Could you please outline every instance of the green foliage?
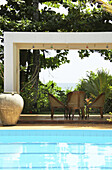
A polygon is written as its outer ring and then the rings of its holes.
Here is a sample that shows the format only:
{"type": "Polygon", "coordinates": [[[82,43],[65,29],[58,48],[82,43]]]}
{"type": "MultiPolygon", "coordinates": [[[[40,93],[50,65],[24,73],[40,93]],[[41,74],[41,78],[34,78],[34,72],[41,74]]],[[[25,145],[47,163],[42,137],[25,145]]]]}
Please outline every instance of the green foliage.
{"type": "Polygon", "coordinates": [[[89,50],[81,50],[77,52],[79,52],[79,56],[82,60],[84,57],[89,57],[90,55],[90,54],[89,50]]]}
{"type": "Polygon", "coordinates": [[[65,91],[62,91],[60,86],[59,88],[56,83],[52,81],[50,81],[46,84],[42,84],[44,83],[39,82],[37,98],[36,101],[38,102],[34,103],[34,98],[36,90],[34,86],[32,86],[32,83],[28,84],[28,86],[24,86],[26,87],[22,90],[21,89],[21,93],[20,93],[23,98],[25,102],[25,106],[23,112],[26,113],[32,113],[49,112],[50,114],[50,109],[48,97],[48,92],[52,94],[57,98],[64,103],[66,103],[66,98],[65,91]]]}
{"type": "Polygon", "coordinates": [[[40,60],[41,58],[40,63],[40,67],[45,69],[46,68],[51,68],[53,70],[59,67],[63,64],[65,63],[69,63],[69,59],[68,61],[67,57],[65,57],[68,53],[67,49],[66,51],[65,49],[64,52],[61,52],[61,50],[59,51],[58,49],[56,56],[51,57],[47,58],[45,58],[45,52],[43,49],[43,54],[41,54],[40,60]]]}
{"type": "Polygon", "coordinates": [[[102,69],[103,70],[98,70],[96,74],[93,71],[87,72],[87,78],[85,79],[80,80],[80,82],[77,86],[78,89],[81,90],[81,88],[89,94],[95,98],[95,97],[104,92],[106,93],[106,97],[107,96],[110,94],[112,87],[112,77],[107,71],[102,69]]]}
{"type": "Polygon", "coordinates": [[[75,90],[80,90],[81,92],[81,90],[86,92],[86,97],[89,98],[94,99],[100,94],[104,92],[105,92],[105,112],[107,112],[112,111],[112,105],[110,101],[112,100],[112,76],[107,71],[102,69],[103,70],[98,70],[96,74],[95,73],[91,71],[92,72],[87,72],[87,78],[85,79],[80,80],[80,82],[77,86],[75,90]]]}
{"type": "Polygon", "coordinates": [[[97,52],[101,54],[101,57],[103,57],[105,61],[106,60],[110,60],[108,61],[112,62],[112,50],[108,50],[108,44],[107,46],[107,50],[81,50],[77,52],[79,52],[79,56],[82,60],[84,57],[89,57],[91,52],[93,52],[91,53],[97,52]]]}

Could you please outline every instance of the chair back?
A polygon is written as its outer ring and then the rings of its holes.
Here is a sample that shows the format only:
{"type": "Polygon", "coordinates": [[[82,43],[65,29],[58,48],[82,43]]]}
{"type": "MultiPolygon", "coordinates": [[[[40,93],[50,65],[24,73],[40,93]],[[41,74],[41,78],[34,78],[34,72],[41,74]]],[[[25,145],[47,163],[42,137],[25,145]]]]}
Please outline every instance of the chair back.
{"type": "Polygon", "coordinates": [[[81,91],[76,91],[68,93],[67,98],[67,106],[70,107],[84,107],[84,100],[85,92],[81,91]]]}
{"type": "Polygon", "coordinates": [[[51,107],[56,108],[64,108],[64,104],[51,94],[49,92],[48,94],[49,100],[51,107]]]}
{"type": "Polygon", "coordinates": [[[90,106],[95,107],[103,107],[104,106],[105,98],[105,93],[101,93],[90,105],[90,106]]]}

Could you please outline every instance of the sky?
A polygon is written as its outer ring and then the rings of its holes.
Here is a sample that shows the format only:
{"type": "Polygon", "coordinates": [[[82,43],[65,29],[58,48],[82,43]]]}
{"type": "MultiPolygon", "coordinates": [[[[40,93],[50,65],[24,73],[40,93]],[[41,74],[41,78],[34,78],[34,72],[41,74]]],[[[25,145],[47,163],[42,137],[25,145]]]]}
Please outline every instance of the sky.
{"type": "MultiPolygon", "coordinates": [[[[60,67],[53,71],[50,69],[42,69],[40,75],[40,79],[43,83],[47,83],[50,80],[52,80],[57,83],[78,83],[80,79],[85,78],[86,78],[87,71],[90,71],[97,72],[97,70],[101,70],[102,68],[107,70],[112,76],[112,63],[110,61],[104,60],[104,59],[100,54],[95,52],[96,53],[91,54],[88,58],[80,59],[78,56],[78,52],[75,50],[70,50],[68,55],[67,57],[70,61],[69,65],[68,63],[60,66],[60,67]]],[[[63,10],[65,9],[58,9],[62,12],[60,13],[65,13],[67,12],[63,10]]],[[[5,0],[0,0],[0,4],[5,3],[5,0]]],[[[51,54],[55,53],[54,52],[52,49],[51,54]]],[[[40,7],[41,9],[41,6],[40,7]]]]}
{"type": "MultiPolygon", "coordinates": [[[[42,69],[41,73],[40,74],[40,79],[43,83],[47,83],[50,80],[52,80],[57,83],[78,83],[80,79],[85,78],[86,78],[87,72],[88,71],[92,71],[96,73],[98,71],[96,70],[101,70],[102,68],[109,72],[112,76],[112,63],[109,61],[104,59],[100,54],[96,52],[91,54],[90,56],[83,59],[79,58],[78,53],[76,50],[70,50],[68,55],[67,57],[70,61],[70,63],[67,63],[60,66],[60,67],[53,71],[50,69],[42,69]]],[[[53,52],[54,51],[51,51],[51,55],[53,52]]]]}
{"type": "Polygon", "coordinates": [[[0,5],[1,5],[6,3],[6,0],[0,0],[0,5]]]}

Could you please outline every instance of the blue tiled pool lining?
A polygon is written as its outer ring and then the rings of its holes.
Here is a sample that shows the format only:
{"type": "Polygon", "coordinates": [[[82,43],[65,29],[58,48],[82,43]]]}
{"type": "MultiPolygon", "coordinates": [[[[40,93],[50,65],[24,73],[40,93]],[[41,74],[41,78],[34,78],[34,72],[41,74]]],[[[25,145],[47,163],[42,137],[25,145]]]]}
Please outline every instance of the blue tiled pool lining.
{"type": "Polygon", "coordinates": [[[73,142],[82,143],[86,142],[95,143],[101,143],[106,141],[106,142],[110,143],[110,140],[112,143],[112,131],[110,130],[0,130],[0,143],[2,142],[6,143],[8,142],[12,142],[12,138],[13,138],[13,142],[31,142],[31,143],[36,141],[39,142],[70,142],[68,143],[73,142]]]}
{"type": "Polygon", "coordinates": [[[43,135],[48,136],[112,136],[112,130],[0,130],[0,136],[45,136],[43,135]]]}
{"type": "Polygon", "coordinates": [[[3,170],[25,170],[23,169],[29,170],[33,169],[40,170],[66,170],[64,169],[71,170],[102,170],[112,169],[112,130],[0,130],[0,169],[3,170]]]}

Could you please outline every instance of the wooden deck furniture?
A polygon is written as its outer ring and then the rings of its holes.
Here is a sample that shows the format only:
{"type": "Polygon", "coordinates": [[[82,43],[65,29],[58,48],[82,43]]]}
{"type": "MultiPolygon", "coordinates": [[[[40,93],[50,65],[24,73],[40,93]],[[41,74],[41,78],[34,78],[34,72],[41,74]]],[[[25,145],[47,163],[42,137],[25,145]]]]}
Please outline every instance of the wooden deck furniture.
{"type": "Polygon", "coordinates": [[[101,93],[93,102],[88,105],[87,104],[86,113],[88,118],[89,116],[89,108],[95,108],[100,109],[100,114],[102,119],[103,117],[103,110],[105,99],[105,93],[101,93]]]}
{"type": "MultiPolygon", "coordinates": [[[[58,108],[62,108],[65,109],[67,107],[65,105],[54,96],[52,94],[48,93],[49,103],[50,101],[51,113],[51,117],[53,120],[54,110],[54,109],[58,108]]],[[[65,111],[66,110],[64,110],[64,111],[65,111]]],[[[64,115],[65,117],[65,114],[64,115]]]]}
{"type": "Polygon", "coordinates": [[[68,93],[67,98],[67,107],[69,111],[69,117],[70,119],[71,110],[72,112],[72,120],[74,117],[75,110],[78,110],[79,112],[79,116],[80,114],[80,109],[82,114],[83,115],[81,115],[83,119],[85,117],[84,108],[84,102],[85,92],[81,91],[75,91],[68,93]]]}

